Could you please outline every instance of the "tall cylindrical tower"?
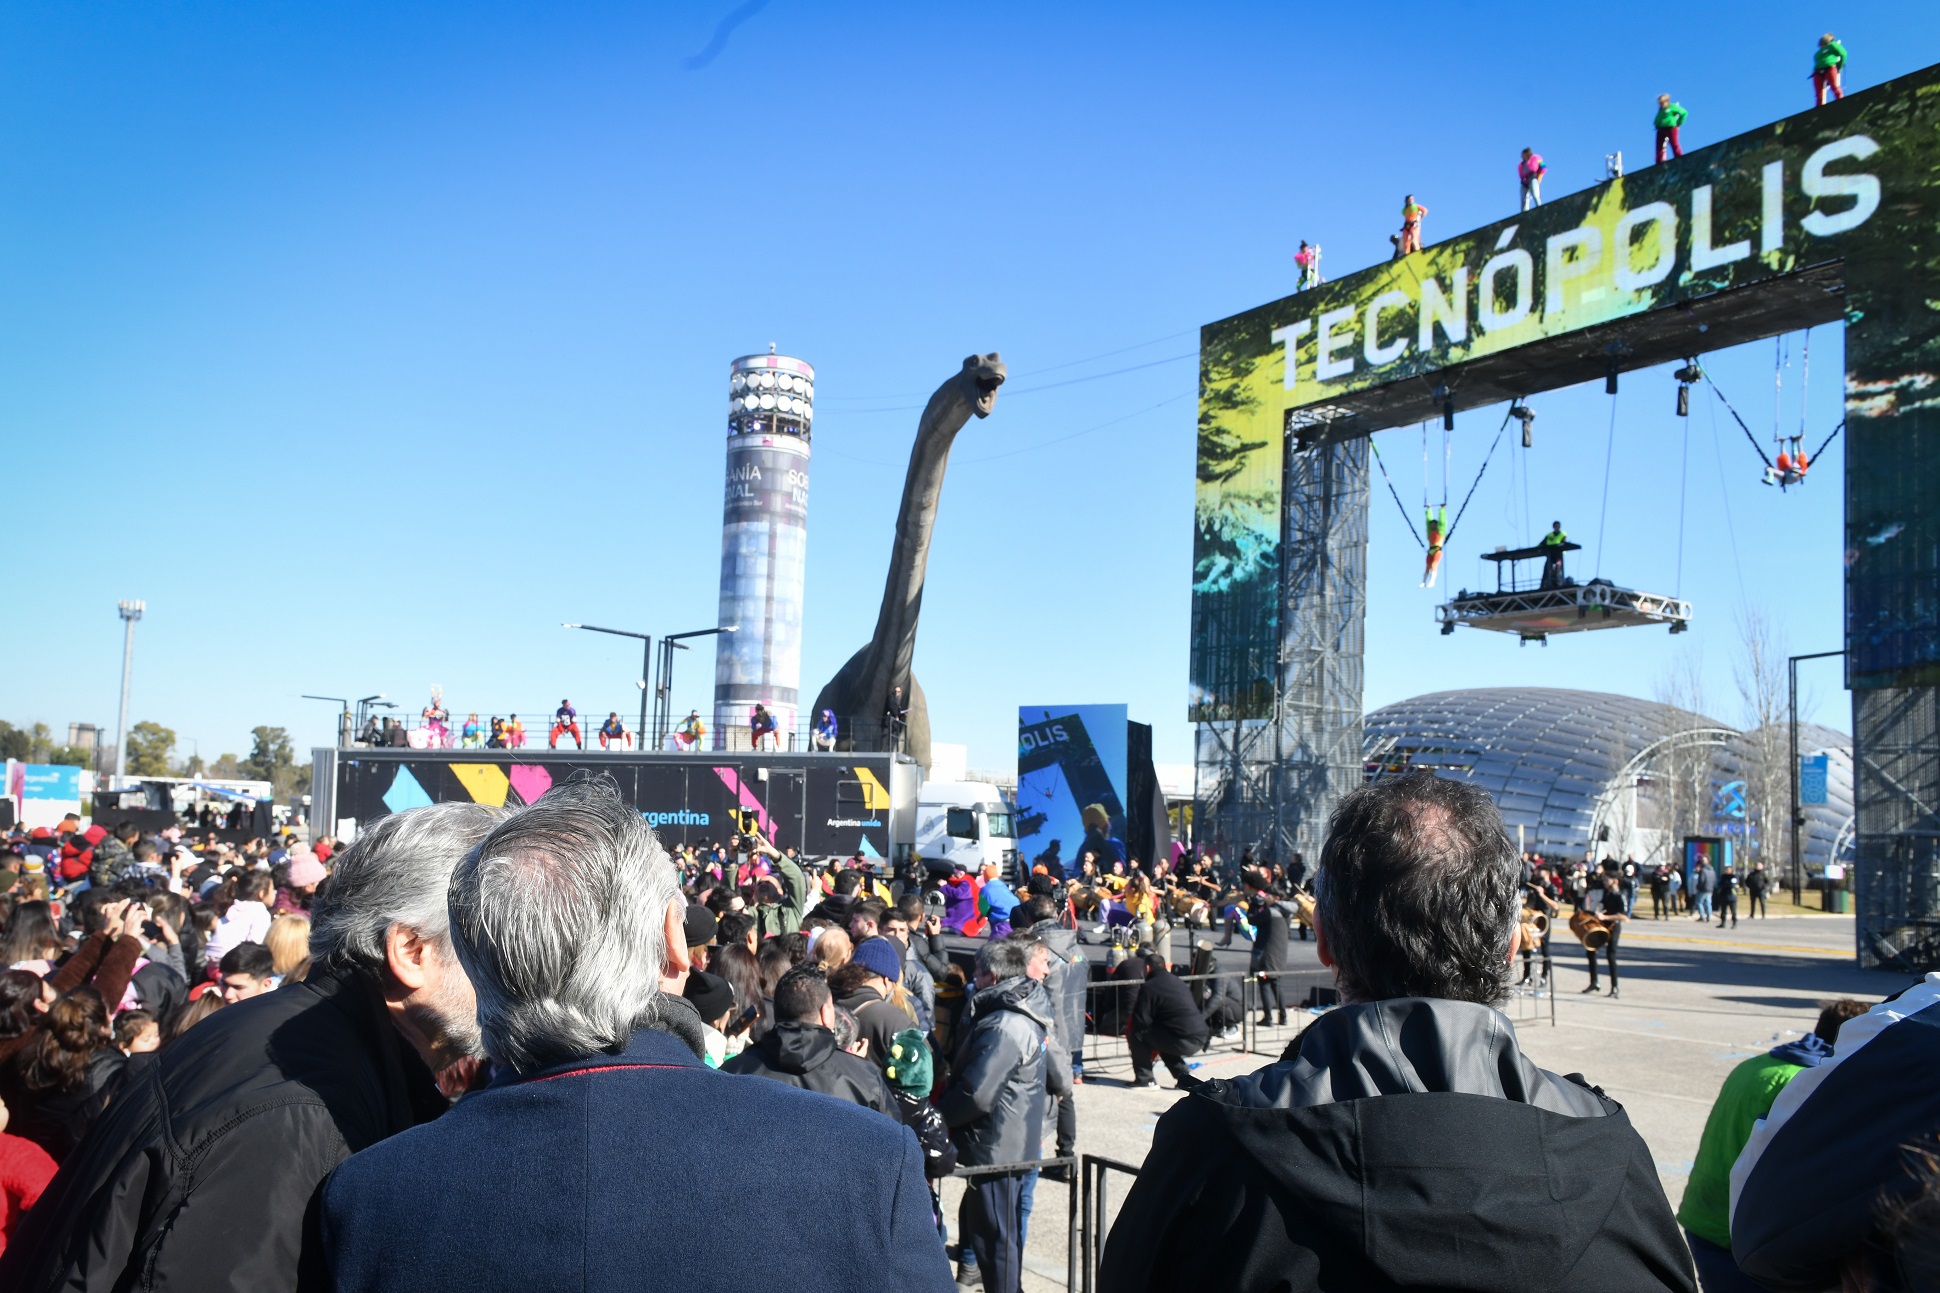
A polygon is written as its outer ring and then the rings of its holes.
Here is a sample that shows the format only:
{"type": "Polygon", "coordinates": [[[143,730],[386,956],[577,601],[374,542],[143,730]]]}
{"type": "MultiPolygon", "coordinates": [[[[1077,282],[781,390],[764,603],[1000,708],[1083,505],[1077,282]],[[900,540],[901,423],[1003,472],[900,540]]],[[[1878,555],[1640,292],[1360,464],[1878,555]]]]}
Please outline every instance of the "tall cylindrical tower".
{"type": "Polygon", "coordinates": [[[808,362],[772,353],[738,358],[731,364],[723,540],[718,624],[738,626],[737,631],[717,638],[714,735],[716,748],[747,749],[753,744],[750,719],[757,704],[767,707],[777,726],[775,746],[791,749],[798,717],[810,443],[814,370],[808,362]]]}

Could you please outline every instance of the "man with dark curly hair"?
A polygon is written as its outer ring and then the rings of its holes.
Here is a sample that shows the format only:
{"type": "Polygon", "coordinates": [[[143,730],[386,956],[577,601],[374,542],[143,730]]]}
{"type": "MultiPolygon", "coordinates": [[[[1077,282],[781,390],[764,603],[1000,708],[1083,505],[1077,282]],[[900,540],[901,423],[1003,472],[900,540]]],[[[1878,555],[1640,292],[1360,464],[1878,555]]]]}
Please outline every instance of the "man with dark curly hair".
{"type": "Polygon", "coordinates": [[[1106,1242],[1099,1285],[1107,1293],[1198,1287],[1237,1291],[1424,1288],[1696,1291],[1692,1263],[1647,1149],[1620,1106],[1582,1079],[1546,1073],[1520,1054],[1511,1022],[1497,1011],[1518,946],[1522,867],[1493,801],[1474,785],[1417,772],[1373,782],[1344,796],[1331,819],[1316,883],[1317,956],[1334,971],[1342,1004],[1308,1026],[1279,1062],[1246,1077],[1202,1083],[1160,1119],[1152,1148],[1106,1242]]]}

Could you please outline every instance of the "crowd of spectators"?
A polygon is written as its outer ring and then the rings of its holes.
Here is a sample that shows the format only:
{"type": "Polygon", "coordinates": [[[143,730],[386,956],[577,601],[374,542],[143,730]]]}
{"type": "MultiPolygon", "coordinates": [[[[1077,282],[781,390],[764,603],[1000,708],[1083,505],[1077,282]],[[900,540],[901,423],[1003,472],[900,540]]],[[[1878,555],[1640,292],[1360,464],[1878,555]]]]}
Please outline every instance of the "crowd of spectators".
{"type": "Polygon", "coordinates": [[[217,822],[207,816],[148,836],[132,823],[85,825],[73,815],[54,826],[10,831],[0,851],[0,1113],[0,1246],[109,1107],[154,1064],[159,1053],[219,1009],[303,979],[309,968],[309,910],[326,879],[335,842],[323,837],[306,846],[292,835],[224,843],[217,822]]]}
{"type": "MultiPolygon", "coordinates": [[[[565,782],[526,808],[440,804],[368,822],[350,847],[283,836],[237,842],[70,824],[10,837],[0,873],[6,963],[0,997],[0,1288],[26,1290],[190,1287],[371,1289],[412,1288],[740,1287],[756,1269],[808,1288],[850,1287],[864,1271],[893,1271],[899,1288],[1019,1290],[1036,1186],[1048,1175],[1071,1181],[1085,1036],[1123,1034],[1141,1086],[1162,1060],[1185,1097],[1168,1112],[1103,1255],[1101,1289],[1435,1287],[1522,1287],[1577,1272],[1569,1287],[1695,1289],[1694,1249],[1708,1289],[1750,1271],[1785,1289],[1802,1270],[1875,1293],[1920,1287],[1936,1173],[1903,1172],[1898,1148],[1846,1162],[1841,1254],[1772,1219],[1790,1203],[1778,1174],[1815,1162],[1825,1118],[1851,1138],[1857,1081],[1882,1082],[1888,1049],[1925,1073],[1940,1056],[1940,979],[1886,1007],[1841,1003],[1811,1040],[1784,1045],[1728,1082],[1678,1217],[1622,1107],[1586,1082],[1537,1070],[1492,1007],[1506,992],[1530,875],[1480,791],[1413,773],[1350,794],[1332,823],[1319,882],[1248,859],[1231,891],[1197,857],[1124,886],[1127,909],[1152,922],[1202,901],[1210,914],[1185,966],[1144,945],[1114,948],[1109,972],[1086,960],[1069,883],[1036,870],[978,909],[982,940],[947,939],[951,876],[885,875],[865,858],[815,865],[759,834],[669,852],[606,778],[565,782]],[[1218,970],[1217,924],[1252,941],[1251,974],[1277,974],[1293,929],[1312,930],[1341,998],[1271,1065],[1247,1078],[1200,1082],[1189,1061],[1242,1022],[1241,975],[1218,970]],[[757,1246],[739,1263],[702,1237],[763,1201],[757,1246]],[[1841,1024],[1876,1041],[1875,1062],[1852,1062],[1841,1024]],[[964,1177],[954,1213],[939,1185],[964,1177]],[[1094,992],[1099,972],[1130,991],[1094,992]]],[[[1933,1141],[1932,1096],[1915,1082],[1895,1107],[1894,1135],[1933,1141]]]]}

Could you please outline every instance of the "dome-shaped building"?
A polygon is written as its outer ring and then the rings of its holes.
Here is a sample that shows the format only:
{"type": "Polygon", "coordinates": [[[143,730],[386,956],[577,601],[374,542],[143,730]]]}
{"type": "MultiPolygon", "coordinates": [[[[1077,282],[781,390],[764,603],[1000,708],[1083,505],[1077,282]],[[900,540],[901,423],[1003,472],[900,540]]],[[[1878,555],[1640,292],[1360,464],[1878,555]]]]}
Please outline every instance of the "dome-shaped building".
{"type": "MultiPolygon", "coordinates": [[[[1674,859],[1686,834],[1733,838],[1738,854],[1762,858],[1770,866],[1790,864],[1790,844],[1782,835],[1789,798],[1789,737],[1783,726],[1748,734],[1686,709],[1631,697],[1574,689],[1482,688],[1425,694],[1372,711],[1366,716],[1364,747],[1369,780],[1413,767],[1472,781],[1489,791],[1525,850],[1570,860],[1591,853],[1650,862],[1674,859]],[[1767,818],[1782,838],[1764,841],[1767,818]]],[[[1851,861],[1853,786],[1850,737],[1816,725],[1800,725],[1800,752],[1828,754],[1827,804],[1803,806],[1807,821],[1801,840],[1808,873],[1816,873],[1830,860],[1851,861]]]]}

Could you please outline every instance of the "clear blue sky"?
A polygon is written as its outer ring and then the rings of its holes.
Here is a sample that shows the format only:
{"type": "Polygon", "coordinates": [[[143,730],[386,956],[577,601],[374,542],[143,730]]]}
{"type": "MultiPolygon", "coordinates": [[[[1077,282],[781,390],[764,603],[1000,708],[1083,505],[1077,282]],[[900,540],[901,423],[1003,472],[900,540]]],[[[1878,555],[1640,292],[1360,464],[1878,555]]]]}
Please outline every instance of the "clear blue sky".
{"type": "MultiPolygon", "coordinates": [[[[1668,89],[1690,108],[1687,143],[1715,140],[1805,107],[1810,50],[1829,21],[1849,43],[1856,88],[1940,57],[1940,9],[1903,4],[1708,4],[1618,24],[1566,21],[1552,4],[1418,6],[1403,23],[1375,7],[766,4],[692,71],[734,5],[251,3],[193,5],[13,3],[0,12],[0,430],[12,504],[5,543],[12,622],[0,655],[0,718],[114,723],[120,642],[115,600],[143,597],[132,717],[164,722],[204,756],[244,751],[253,724],[285,725],[303,746],[330,737],[330,710],[296,695],[386,692],[416,708],[435,681],[458,712],[636,709],[632,647],[557,627],[568,619],[664,633],[715,619],[727,362],[774,342],[819,370],[803,689],[811,696],[873,627],[914,408],[971,351],[1001,350],[1013,375],[994,416],[963,433],[945,491],[917,656],[939,739],[968,742],[973,766],[1010,762],[1017,705],[1122,702],[1156,727],[1160,759],[1189,758],[1185,707],[1196,328],[1289,291],[1295,240],[1319,240],[1333,276],[1385,255],[1403,191],[1422,197],[1432,241],[1506,214],[1521,145],[1549,157],[1552,195],[1596,181],[1607,150],[1645,160],[1654,95],[1668,89]]],[[[1789,498],[1758,485],[1751,447],[1700,403],[1691,431],[1680,590],[1698,607],[1693,633],[1609,632],[1527,649],[1487,634],[1436,635],[1416,548],[1383,490],[1373,511],[1367,705],[1466,684],[1564,684],[1648,695],[1679,652],[1701,652],[1716,713],[1729,718],[1734,619],[1748,606],[1770,614],[1793,652],[1840,644],[1840,477],[1836,452],[1789,498]]],[[[1625,378],[1604,541],[1583,555],[1620,583],[1667,590],[1677,576],[1679,437],[1667,375],[1625,378]]],[[[1529,467],[1531,512],[1596,543],[1610,405],[1595,389],[1546,398],[1529,467]]],[[[1451,550],[1449,574],[1472,584],[1475,549],[1533,537],[1500,459],[1451,550]]],[[[1712,358],[1713,373],[1762,435],[1772,432],[1774,346],[1712,358]]],[[[1817,437],[1838,421],[1839,336],[1814,335],[1809,426],[1817,437]]],[[[1411,508],[1421,501],[1420,437],[1402,430],[1381,439],[1411,508]]],[[[1459,496],[1500,414],[1465,415],[1455,451],[1459,496]]],[[[706,647],[681,659],[676,710],[709,702],[713,663],[706,647]]],[[[1844,728],[1844,698],[1827,670],[1813,716],[1844,728]]],[[[1799,342],[1793,338],[1781,421],[1798,422],[1799,342]]]]}

